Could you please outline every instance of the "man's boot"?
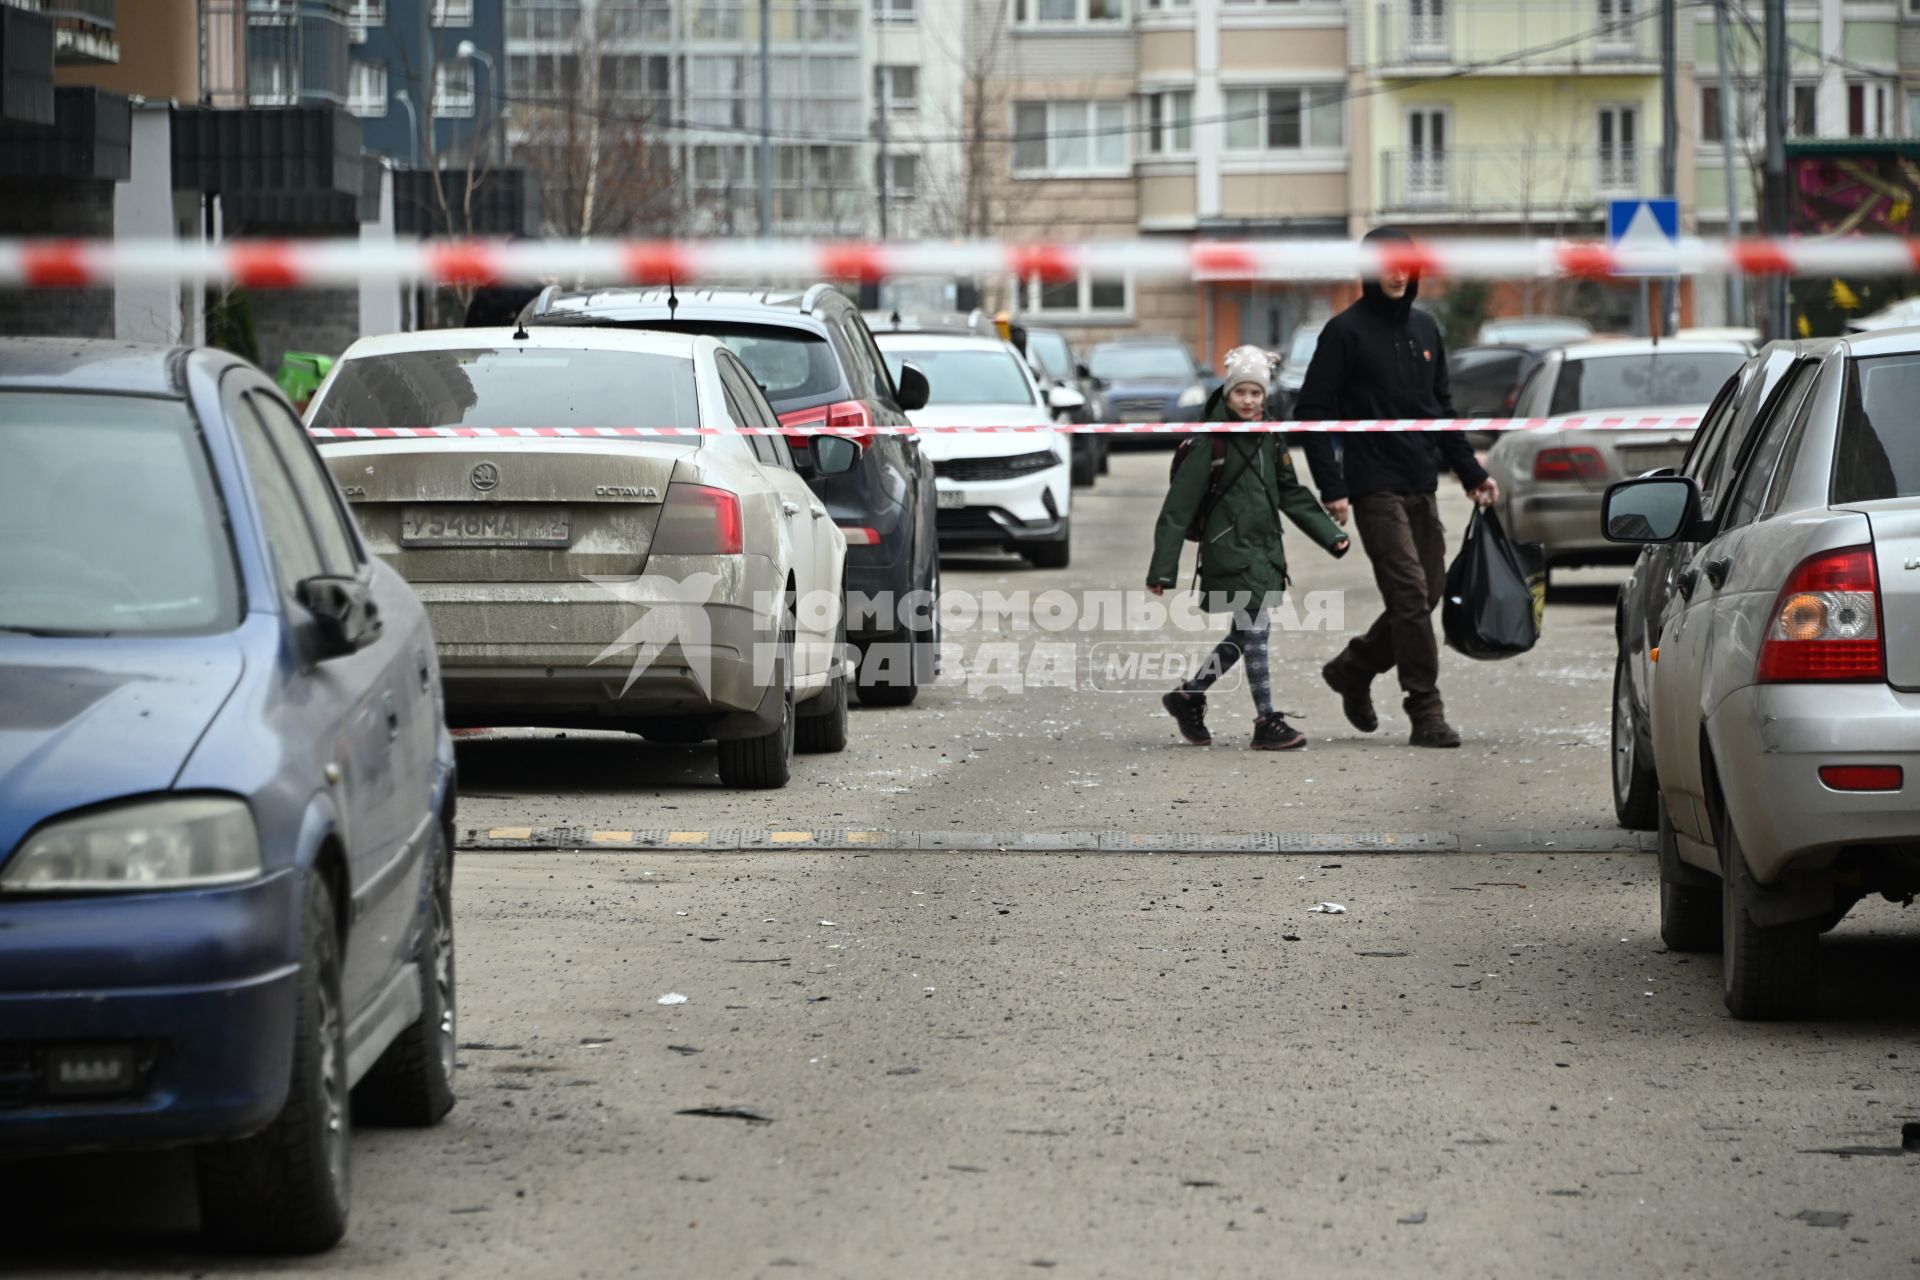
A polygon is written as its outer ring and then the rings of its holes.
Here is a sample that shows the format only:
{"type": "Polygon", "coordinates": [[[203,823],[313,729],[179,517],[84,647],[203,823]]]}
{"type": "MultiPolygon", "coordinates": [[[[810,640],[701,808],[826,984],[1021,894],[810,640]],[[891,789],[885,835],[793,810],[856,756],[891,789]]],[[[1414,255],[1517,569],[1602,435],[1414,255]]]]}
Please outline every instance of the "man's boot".
{"type": "Polygon", "coordinates": [[[1374,733],[1380,725],[1370,694],[1371,677],[1358,671],[1344,652],[1322,668],[1324,682],[1341,697],[1343,713],[1353,727],[1364,733],[1374,733]]]}
{"type": "Polygon", "coordinates": [[[1406,708],[1414,726],[1409,741],[1415,747],[1446,749],[1460,747],[1462,743],[1461,735],[1446,722],[1443,708],[1436,700],[1434,704],[1417,708],[1410,705],[1406,708]]]}

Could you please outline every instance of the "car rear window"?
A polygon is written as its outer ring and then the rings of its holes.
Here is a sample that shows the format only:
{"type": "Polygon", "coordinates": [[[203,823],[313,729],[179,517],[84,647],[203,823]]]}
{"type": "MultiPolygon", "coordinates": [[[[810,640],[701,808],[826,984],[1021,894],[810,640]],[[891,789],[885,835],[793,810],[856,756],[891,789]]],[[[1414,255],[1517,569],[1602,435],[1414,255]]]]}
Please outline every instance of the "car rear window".
{"type": "Polygon", "coordinates": [[[1920,355],[1905,354],[1850,361],[1837,446],[1831,500],[1840,503],[1920,496],[1920,430],[1915,427],[1914,406],[1920,403],[1920,355]]]}
{"type": "MultiPolygon", "coordinates": [[[[701,425],[691,359],[659,354],[527,345],[497,348],[428,349],[349,358],[338,366],[333,383],[311,413],[313,428],[442,427],[524,428],[549,427],[695,428],[701,425]]],[[[698,437],[661,437],[654,439],[692,447],[698,437]]]]}
{"type": "Polygon", "coordinates": [[[1736,374],[1746,358],[1739,352],[1660,352],[1568,359],[1562,367],[1549,410],[1552,415],[1606,410],[1710,403],[1726,380],[1736,374]]]}
{"type": "Polygon", "coordinates": [[[12,392],[0,394],[0,617],[0,631],[65,634],[181,634],[231,627],[239,620],[237,580],[222,502],[214,486],[198,427],[186,405],[172,400],[125,396],[12,392]]]}
{"type": "Polygon", "coordinates": [[[929,405],[974,405],[978,404],[1031,405],[1038,401],[1016,357],[1006,350],[907,350],[891,347],[885,354],[893,377],[898,383],[903,363],[911,362],[925,374],[930,386],[929,405]]]}
{"type": "Polygon", "coordinates": [[[1095,347],[1090,357],[1090,370],[1094,376],[1109,381],[1139,378],[1159,380],[1191,379],[1195,376],[1194,364],[1184,349],[1178,346],[1143,343],[1109,344],[1095,347]]]}

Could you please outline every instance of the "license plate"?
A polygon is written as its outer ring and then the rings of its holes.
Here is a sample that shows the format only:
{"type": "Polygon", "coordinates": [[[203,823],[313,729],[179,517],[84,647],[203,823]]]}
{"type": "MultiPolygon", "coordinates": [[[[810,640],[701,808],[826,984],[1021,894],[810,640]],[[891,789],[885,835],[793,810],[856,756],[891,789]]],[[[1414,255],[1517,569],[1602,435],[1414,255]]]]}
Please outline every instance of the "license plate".
{"type": "Polygon", "coordinates": [[[953,489],[938,489],[937,494],[937,507],[942,509],[963,508],[968,505],[965,491],[953,489]]]}
{"type": "Polygon", "coordinates": [[[540,548],[568,546],[571,533],[570,509],[563,507],[514,507],[475,505],[438,507],[405,507],[402,512],[401,546],[419,548],[460,547],[540,548]]]}
{"type": "Polygon", "coordinates": [[[1662,468],[1678,468],[1684,458],[1687,446],[1683,444],[1668,445],[1636,446],[1622,447],[1620,451],[1624,470],[1631,477],[1662,468]]]}

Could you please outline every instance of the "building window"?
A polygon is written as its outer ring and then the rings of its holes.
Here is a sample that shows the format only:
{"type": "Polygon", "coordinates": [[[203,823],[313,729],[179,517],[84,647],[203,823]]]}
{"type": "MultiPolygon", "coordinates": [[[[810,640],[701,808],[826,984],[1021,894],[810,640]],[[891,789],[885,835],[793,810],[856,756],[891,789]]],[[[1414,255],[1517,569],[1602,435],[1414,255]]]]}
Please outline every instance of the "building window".
{"type": "Polygon", "coordinates": [[[361,118],[383,118],[388,112],[388,68],[384,64],[356,61],[352,63],[347,108],[350,113],[361,118]]]}
{"type": "Polygon", "coordinates": [[[890,113],[910,114],[918,111],[918,67],[906,65],[882,65],[874,67],[875,98],[881,109],[890,113]]]}
{"type": "Polygon", "coordinates": [[[1816,82],[1805,82],[1792,85],[1792,118],[1789,123],[1792,136],[1809,138],[1818,136],[1817,121],[1817,108],[1818,86],[1816,82]]]}
{"type": "Polygon", "coordinates": [[[1297,86],[1257,89],[1229,89],[1224,96],[1227,150],[1233,151],[1288,152],[1341,149],[1344,145],[1345,89],[1332,84],[1318,87],[1297,86]]]}
{"type": "Polygon", "coordinates": [[[360,43],[366,40],[368,30],[386,24],[385,0],[353,0],[350,16],[353,42],[360,43]]]}
{"type": "MultiPolygon", "coordinates": [[[[1736,146],[1751,146],[1763,134],[1764,124],[1761,95],[1757,84],[1746,82],[1735,85],[1732,117],[1736,146]]],[[[1698,138],[1701,143],[1718,146],[1725,142],[1722,130],[1722,97],[1719,84],[1702,84],[1700,88],[1700,112],[1698,124],[1698,138]]]]}
{"type": "Polygon", "coordinates": [[[1145,148],[1149,154],[1158,156],[1190,154],[1192,150],[1192,123],[1193,91],[1184,89],[1157,92],[1143,95],[1142,102],[1145,148]]]}
{"type": "Polygon", "coordinates": [[[267,58],[249,58],[246,69],[249,104],[257,106],[276,106],[295,105],[298,100],[297,86],[292,66],[284,60],[267,58]]]}
{"type": "Polygon", "coordinates": [[[443,27],[460,27],[472,25],[474,20],[474,0],[434,0],[431,19],[433,25],[443,27]]]}
{"type": "Polygon", "coordinates": [[[890,203],[910,202],[917,198],[919,181],[919,155],[891,153],[885,158],[886,162],[883,167],[876,157],[876,191],[884,185],[886,197],[890,203]]]}
{"type": "Polygon", "coordinates": [[[436,63],[433,115],[443,118],[470,118],[474,116],[476,103],[473,67],[469,61],[436,63]]]}
{"type": "Polygon", "coordinates": [[[1125,176],[1129,162],[1127,139],[1127,103],[1123,100],[1089,101],[1017,101],[1014,112],[1013,170],[1017,175],[1058,177],[1081,176],[1125,176]]]}
{"type": "Polygon", "coordinates": [[[1093,319],[1105,318],[1116,319],[1124,318],[1131,314],[1129,281],[1123,277],[1082,275],[1075,279],[1049,282],[1033,277],[1025,282],[1027,310],[1057,318],[1071,316],[1093,319]]]}
{"type": "MultiPolygon", "coordinates": [[[[1140,0],[1141,7],[1144,12],[1163,12],[1190,11],[1192,7],[1192,0],[1140,0]]],[[[1251,0],[1228,0],[1228,3],[1249,3],[1251,0]]],[[[1296,0],[1287,0],[1289,4],[1296,0]]]]}
{"type": "Polygon", "coordinates": [[[1892,115],[1890,85],[1881,81],[1852,81],[1847,84],[1848,136],[1858,138],[1882,138],[1889,135],[1892,115]]]}
{"type": "Polygon", "coordinates": [[[1012,0],[1013,21],[1016,26],[1035,28],[1064,27],[1089,24],[1119,24],[1125,20],[1125,0],[1012,0]]]}
{"type": "Polygon", "coordinates": [[[918,0],[872,0],[872,13],[875,23],[898,25],[908,25],[916,23],[918,19],[918,0]]]}
{"type": "Polygon", "coordinates": [[[1631,194],[1639,192],[1638,108],[1633,106],[1607,106],[1599,109],[1597,120],[1597,182],[1601,191],[1631,194]]]}

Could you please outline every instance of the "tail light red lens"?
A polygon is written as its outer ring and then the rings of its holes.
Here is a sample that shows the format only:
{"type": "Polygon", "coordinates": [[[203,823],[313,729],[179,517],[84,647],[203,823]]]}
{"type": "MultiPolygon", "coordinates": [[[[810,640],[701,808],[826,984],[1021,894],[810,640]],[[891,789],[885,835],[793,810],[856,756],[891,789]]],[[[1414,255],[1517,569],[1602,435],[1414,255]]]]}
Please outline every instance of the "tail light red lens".
{"type": "Polygon", "coordinates": [[[659,521],[650,548],[650,554],[671,555],[734,555],[743,553],[743,521],[738,496],[728,491],[701,485],[674,483],[669,485],[659,521]]]}
{"type": "Polygon", "coordinates": [[[1850,766],[1822,766],[1818,771],[1821,782],[1830,789],[1838,791],[1873,792],[1890,792],[1900,790],[1903,784],[1903,770],[1901,766],[1883,765],[1854,765],[1850,766]]]}
{"type": "Polygon", "coordinates": [[[868,527],[840,525],[849,546],[871,546],[880,544],[881,537],[877,530],[868,527]]]}
{"type": "Polygon", "coordinates": [[[1533,477],[1536,481],[1581,481],[1603,479],[1607,473],[1605,460],[1598,450],[1591,447],[1577,446],[1573,447],[1543,449],[1535,458],[1533,477]]]}
{"type": "Polygon", "coordinates": [[[790,411],[778,417],[783,426],[800,430],[830,430],[837,434],[844,434],[864,445],[871,443],[875,421],[870,408],[862,401],[848,401],[790,411]]]}
{"type": "Polygon", "coordinates": [[[1759,682],[1877,682],[1886,679],[1875,562],[1871,547],[1853,547],[1815,555],[1798,566],[1778,597],[1759,654],[1756,677],[1759,682]]]}

